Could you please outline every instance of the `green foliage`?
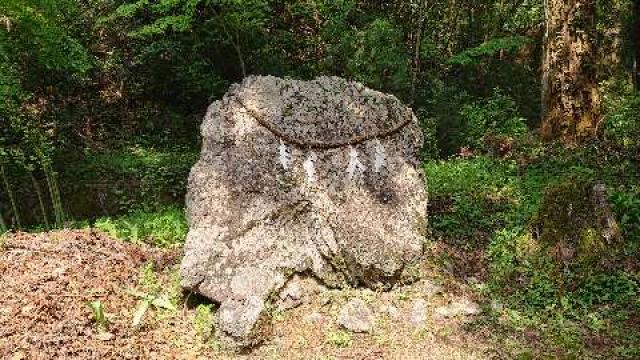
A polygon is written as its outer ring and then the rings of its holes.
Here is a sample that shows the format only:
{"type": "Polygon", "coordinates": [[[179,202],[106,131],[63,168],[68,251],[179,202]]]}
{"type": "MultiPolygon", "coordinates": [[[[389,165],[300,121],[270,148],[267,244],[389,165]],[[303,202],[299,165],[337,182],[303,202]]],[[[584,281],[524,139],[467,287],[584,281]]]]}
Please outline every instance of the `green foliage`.
{"type": "Polygon", "coordinates": [[[637,281],[624,272],[614,274],[597,274],[588,278],[581,284],[576,292],[576,302],[583,307],[591,307],[595,305],[610,304],[626,305],[633,304],[637,300],[638,290],[638,286],[637,281]]]}
{"type": "MultiPolygon", "coordinates": [[[[518,334],[524,329],[538,332],[544,342],[563,353],[583,358],[589,357],[588,340],[593,336],[612,336],[626,345],[605,351],[634,354],[633,350],[627,352],[621,349],[636,349],[640,334],[633,332],[623,336],[619,335],[628,331],[627,319],[638,315],[638,275],[623,264],[634,264],[639,250],[637,234],[638,214],[638,191],[637,162],[624,160],[625,156],[599,144],[570,150],[528,142],[520,142],[511,157],[497,158],[486,155],[442,161],[429,161],[425,165],[430,194],[430,224],[436,237],[464,251],[473,248],[484,252],[489,272],[487,286],[480,291],[492,299],[499,300],[505,307],[496,314],[496,325],[518,334]],[[530,227],[544,202],[544,194],[562,184],[575,182],[576,177],[605,183],[610,191],[610,199],[625,239],[624,261],[610,262],[607,268],[574,266],[560,267],[530,227]]],[[[571,232],[571,222],[562,221],[554,226],[571,232]]],[[[574,190],[575,194],[556,195],[557,198],[569,199],[580,192],[574,190]]]]}
{"type": "Polygon", "coordinates": [[[625,187],[623,185],[611,193],[610,198],[615,213],[623,234],[623,236],[626,240],[625,245],[625,251],[628,255],[640,253],[640,185],[633,185],[625,187]]]}
{"type": "Polygon", "coordinates": [[[496,90],[492,96],[486,100],[464,106],[460,112],[462,122],[458,139],[458,143],[463,145],[470,146],[475,149],[482,149],[484,145],[484,139],[486,135],[501,136],[515,138],[526,134],[527,130],[525,119],[519,116],[515,102],[509,97],[501,92],[500,90],[496,90]]]}
{"type": "Polygon", "coordinates": [[[135,195],[123,189],[113,189],[121,210],[129,211],[133,203],[153,208],[160,207],[177,200],[181,201],[186,191],[186,183],[190,169],[197,159],[198,154],[181,147],[176,147],[166,150],[162,150],[137,146],[132,146],[123,151],[93,154],[62,175],[67,179],[83,179],[89,182],[99,179],[112,179],[116,181],[124,178],[137,185],[135,195]],[[162,201],[168,197],[174,201],[162,201]]]}
{"type": "Polygon", "coordinates": [[[640,114],[640,95],[633,95],[623,97],[612,104],[608,104],[610,110],[605,120],[604,131],[604,137],[615,146],[628,151],[640,151],[640,119],[637,114],[640,114]]]}
{"type": "MultiPolygon", "coordinates": [[[[20,105],[25,98],[24,90],[22,88],[19,81],[17,71],[9,64],[2,61],[2,48],[0,48],[0,96],[3,100],[0,104],[0,114],[5,118],[13,118],[19,116],[20,105]]],[[[3,142],[7,140],[3,138],[3,142]]]]}
{"type": "MultiPolygon", "coordinates": [[[[0,6],[0,13],[6,18],[9,25],[0,30],[0,44],[11,44],[11,50],[0,46],[0,54],[15,59],[16,63],[20,65],[19,59],[25,57],[32,59],[38,65],[49,71],[66,72],[81,74],[85,73],[93,66],[86,48],[65,28],[64,21],[79,13],[76,1],[64,0],[5,0],[0,6]]],[[[34,71],[33,67],[25,70],[34,71]]]]}
{"type": "Polygon", "coordinates": [[[105,315],[104,310],[103,303],[99,300],[95,300],[97,301],[87,302],[87,304],[90,308],[92,312],[92,318],[94,322],[95,322],[99,329],[103,329],[103,330],[107,328],[109,322],[105,315]]]}
{"type": "Polygon", "coordinates": [[[326,342],[336,347],[342,348],[350,346],[353,340],[352,333],[342,330],[331,330],[327,332],[326,338],[326,342]]]}
{"type": "Polygon", "coordinates": [[[523,36],[509,36],[511,37],[495,38],[491,39],[479,45],[479,46],[467,49],[449,59],[448,63],[452,65],[467,65],[476,64],[484,58],[496,56],[497,54],[512,53],[516,52],[526,44],[530,43],[530,39],[523,36]]]}
{"type": "Polygon", "coordinates": [[[178,246],[184,242],[188,228],[183,209],[176,207],[169,207],[157,212],[143,209],[134,211],[129,214],[114,218],[107,217],[96,220],[95,227],[100,230],[104,231],[115,237],[136,243],[148,243],[156,246],[165,247],[173,247],[178,246]]]}
{"type": "Polygon", "coordinates": [[[132,328],[139,328],[142,324],[144,318],[149,309],[153,307],[157,309],[162,309],[174,312],[178,309],[172,300],[171,296],[167,294],[161,294],[163,287],[156,274],[152,263],[147,263],[142,268],[139,275],[138,288],[143,291],[133,290],[128,290],[129,294],[139,299],[138,304],[134,312],[132,319],[132,328]]]}
{"type": "Polygon", "coordinates": [[[139,328],[142,324],[145,316],[151,307],[158,309],[163,309],[174,312],[177,310],[175,306],[166,295],[161,296],[141,293],[132,292],[132,294],[140,299],[132,317],[132,322],[131,326],[134,328],[139,328]]]}
{"type": "MultiPolygon", "coordinates": [[[[0,28],[0,95],[3,100],[0,106],[0,116],[3,120],[0,124],[0,163],[14,173],[25,172],[29,174],[38,198],[42,221],[48,225],[47,214],[49,206],[53,212],[56,226],[61,228],[66,220],[57,182],[57,175],[52,166],[56,142],[57,120],[48,116],[45,105],[55,91],[51,86],[56,85],[58,91],[64,91],[67,87],[82,84],[82,79],[93,67],[93,62],[87,49],[73,31],[71,26],[73,17],[78,15],[79,8],[76,1],[28,0],[10,0],[0,3],[0,17],[5,25],[0,28]],[[49,205],[45,199],[38,183],[43,178],[48,191],[49,205]],[[34,175],[37,170],[42,170],[43,177],[34,175]]],[[[21,227],[21,214],[10,185],[12,181],[5,179],[4,186],[12,205],[13,226],[21,227]]]]}
{"type": "Polygon", "coordinates": [[[203,342],[208,342],[211,338],[215,330],[214,318],[213,305],[209,304],[199,304],[195,310],[195,316],[193,320],[193,325],[197,335],[203,342]]]}
{"type": "MultiPolygon", "coordinates": [[[[187,180],[190,169],[197,159],[198,153],[186,147],[173,145],[169,148],[152,148],[138,145],[127,146],[122,149],[96,153],[91,152],[77,159],[66,159],[66,164],[59,175],[61,187],[61,197],[66,201],[65,208],[69,218],[93,220],[98,217],[104,218],[99,223],[114,222],[103,226],[113,228],[120,219],[148,224],[131,230],[127,237],[136,238],[136,233],[141,234],[152,228],[159,229],[163,227],[162,223],[152,224],[150,219],[143,219],[143,213],[157,212],[163,214],[161,222],[171,222],[170,208],[179,208],[183,206],[187,180]]],[[[162,236],[162,242],[171,237],[167,228],[167,236],[162,236]]],[[[181,228],[177,227],[174,232],[177,236],[181,228]]],[[[138,237],[136,241],[142,241],[144,237],[138,237]]],[[[19,196],[26,197],[23,191],[19,196]]],[[[121,223],[117,226],[127,226],[121,223]]]]}
{"type": "Polygon", "coordinates": [[[487,247],[486,251],[487,257],[490,262],[490,268],[498,283],[503,283],[505,279],[510,279],[513,274],[517,271],[519,263],[518,253],[521,253],[519,245],[517,241],[520,236],[524,233],[523,228],[517,228],[510,229],[501,229],[496,231],[487,247]]]}
{"type": "Polygon", "coordinates": [[[402,43],[403,37],[401,29],[390,21],[378,19],[369,24],[366,28],[355,35],[354,51],[347,65],[347,74],[364,83],[374,88],[381,89],[397,90],[407,87],[409,78],[409,59],[408,54],[402,43]]]}
{"type": "Polygon", "coordinates": [[[429,184],[432,212],[437,211],[437,216],[430,216],[430,224],[436,235],[447,241],[457,243],[467,247],[473,247],[486,241],[491,234],[512,219],[526,217],[526,213],[515,211],[514,206],[522,201],[521,185],[515,176],[518,170],[515,162],[511,161],[500,162],[484,156],[473,159],[452,159],[447,161],[429,162],[425,165],[425,171],[429,184]]]}
{"type": "Polygon", "coordinates": [[[267,9],[267,3],[262,0],[241,1],[237,0],[164,0],[153,2],[146,0],[139,0],[121,5],[109,16],[100,20],[102,24],[125,19],[135,19],[143,13],[152,17],[151,23],[145,24],[131,30],[128,35],[135,38],[144,38],[171,33],[178,33],[192,30],[199,20],[200,15],[198,11],[204,8],[213,10],[215,16],[219,16],[220,24],[224,32],[229,31],[228,35],[236,32],[249,30],[250,31],[260,30],[263,26],[265,21],[265,13],[267,9]]]}
{"type": "Polygon", "coordinates": [[[434,117],[429,117],[429,113],[422,108],[415,110],[416,115],[420,122],[422,128],[424,139],[424,145],[422,151],[422,155],[423,159],[435,159],[439,158],[440,150],[438,141],[437,126],[437,121],[434,117]]]}
{"type": "Polygon", "coordinates": [[[180,104],[190,107],[195,103],[203,107],[208,100],[223,93],[231,80],[236,80],[250,71],[253,64],[255,49],[262,46],[268,11],[267,1],[261,0],[242,1],[236,0],[164,0],[155,2],[137,0],[125,2],[100,19],[99,26],[105,29],[112,27],[124,33],[139,45],[134,47],[122,55],[132,58],[134,66],[142,71],[139,77],[141,95],[163,93],[158,100],[166,102],[168,107],[176,107],[176,98],[180,99],[180,104]]]}
{"type": "Polygon", "coordinates": [[[142,289],[146,293],[153,295],[158,294],[162,287],[162,286],[155,272],[153,263],[148,261],[141,269],[138,278],[138,287],[142,289]]]}

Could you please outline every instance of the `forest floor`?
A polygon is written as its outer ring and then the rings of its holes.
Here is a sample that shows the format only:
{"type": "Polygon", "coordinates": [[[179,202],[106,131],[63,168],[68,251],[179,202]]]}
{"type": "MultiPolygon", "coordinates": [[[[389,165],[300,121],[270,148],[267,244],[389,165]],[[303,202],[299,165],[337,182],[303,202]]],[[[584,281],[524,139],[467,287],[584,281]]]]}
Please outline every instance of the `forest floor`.
{"type": "Polygon", "coordinates": [[[235,354],[222,349],[210,332],[214,309],[201,299],[181,293],[177,272],[180,253],[174,250],[162,250],[126,243],[91,230],[67,230],[36,234],[19,233],[5,236],[0,248],[0,359],[212,359],[242,358],[255,359],[487,359],[512,358],[514,351],[535,340],[535,334],[521,339],[497,340],[493,330],[480,320],[485,307],[480,299],[474,299],[472,288],[482,274],[470,274],[466,279],[436,271],[426,262],[420,272],[421,281],[383,293],[360,289],[328,290],[311,296],[305,304],[285,312],[271,311],[272,325],[268,341],[246,354],[235,354]],[[377,318],[370,334],[356,334],[342,330],[336,323],[337,314],[344,303],[354,297],[366,300],[377,318]],[[141,326],[135,328],[131,325],[141,294],[160,294],[175,304],[176,309],[151,308],[146,312],[141,326]],[[88,302],[100,301],[109,324],[101,328],[95,322],[88,302]],[[458,304],[471,304],[472,310],[451,311],[458,304]]]}

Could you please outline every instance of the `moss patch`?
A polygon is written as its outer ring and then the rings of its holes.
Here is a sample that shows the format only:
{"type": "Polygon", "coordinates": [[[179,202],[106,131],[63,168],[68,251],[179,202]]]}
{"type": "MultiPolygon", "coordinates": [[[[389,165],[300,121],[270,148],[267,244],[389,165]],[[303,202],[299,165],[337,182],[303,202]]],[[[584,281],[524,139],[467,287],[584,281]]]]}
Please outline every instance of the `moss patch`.
{"type": "Polygon", "coordinates": [[[545,193],[539,210],[532,222],[532,230],[543,250],[557,261],[566,265],[571,264],[599,264],[604,257],[611,258],[621,243],[615,221],[609,206],[603,206],[602,201],[598,201],[598,185],[588,181],[576,178],[572,178],[557,185],[550,187],[545,193]]]}

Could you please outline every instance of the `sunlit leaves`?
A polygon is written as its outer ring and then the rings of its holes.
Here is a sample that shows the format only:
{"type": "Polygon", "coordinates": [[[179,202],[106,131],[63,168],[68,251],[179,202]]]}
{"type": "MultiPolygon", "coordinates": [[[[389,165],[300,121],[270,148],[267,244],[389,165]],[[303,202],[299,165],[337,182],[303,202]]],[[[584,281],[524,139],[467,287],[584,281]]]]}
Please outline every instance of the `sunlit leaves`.
{"type": "Polygon", "coordinates": [[[521,36],[512,36],[508,37],[496,38],[487,41],[479,45],[479,46],[467,49],[450,59],[448,64],[465,65],[477,63],[484,58],[494,56],[500,52],[512,53],[518,50],[530,42],[529,38],[521,36]]]}
{"type": "Polygon", "coordinates": [[[403,44],[403,33],[400,28],[390,21],[378,19],[374,21],[363,30],[358,32],[356,36],[354,52],[347,66],[349,73],[357,79],[371,86],[381,89],[397,89],[408,84],[408,75],[409,55],[403,44]]]}
{"type": "Polygon", "coordinates": [[[1,46],[11,46],[11,53],[4,52],[16,62],[24,61],[24,57],[28,57],[48,70],[84,73],[92,67],[92,63],[86,48],[67,31],[65,24],[60,23],[62,17],[58,14],[66,12],[72,13],[76,11],[77,5],[72,2],[64,1],[56,3],[49,1],[15,0],[8,0],[0,4],[0,13],[12,23],[11,27],[0,28],[0,36],[1,46]]]}

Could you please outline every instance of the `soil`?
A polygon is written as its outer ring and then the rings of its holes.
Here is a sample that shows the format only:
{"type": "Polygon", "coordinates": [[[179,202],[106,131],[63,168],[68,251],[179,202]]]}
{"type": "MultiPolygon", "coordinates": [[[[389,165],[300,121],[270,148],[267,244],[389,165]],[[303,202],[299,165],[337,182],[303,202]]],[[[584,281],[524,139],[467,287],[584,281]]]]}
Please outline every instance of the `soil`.
{"type": "MultiPolygon", "coordinates": [[[[125,243],[97,232],[84,230],[33,234],[19,233],[6,236],[0,246],[0,359],[259,359],[484,359],[504,357],[490,341],[491,336],[480,326],[472,327],[473,317],[440,318],[434,309],[456,299],[467,298],[472,294],[449,278],[443,293],[428,295],[419,283],[384,293],[353,289],[345,290],[327,290],[309,297],[306,303],[294,309],[272,314],[271,335],[266,343],[244,354],[238,354],[222,350],[214,337],[204,336],[196,324],[198,297],[180,292],[176,274],[181,253],[125,243]],[[139,328],[131,327],[133,314],[139,301],[132,290],[142,291],[141,269],[151,262],[160,291],[177,299],[178,310],[164,310],[151,307],[139,328]],[[366,334],[352,334],[340,329],[335,321],[342,306],[352,297],[359,297],[368,303],[376,315],[374,330],[366,334]],[[103,304],[109,325],[101,330],[94,321],[88,302],[98,300],[103,304]],[[427,304],[425,321],[418,326],[410,318],[415,299],[425,299],[427,304]]],[[[423,272],[430,276],[426,267],[423,272]]]]}

